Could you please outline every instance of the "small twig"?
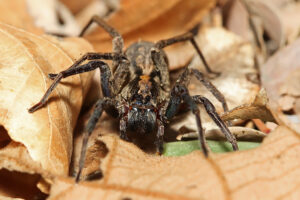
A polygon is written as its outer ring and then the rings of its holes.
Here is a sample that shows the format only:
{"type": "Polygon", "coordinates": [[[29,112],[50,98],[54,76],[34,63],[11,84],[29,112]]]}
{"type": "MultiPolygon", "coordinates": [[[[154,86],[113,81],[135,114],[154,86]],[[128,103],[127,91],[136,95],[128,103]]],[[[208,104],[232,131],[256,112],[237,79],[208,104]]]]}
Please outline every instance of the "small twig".
{"type": "Polygon", "coordinates": [[[252,120],[256,126],[259,130],[265,133],[270,133],[271,130],[267,127],[263,121],[259,119],[252,119],[252,120]]]}

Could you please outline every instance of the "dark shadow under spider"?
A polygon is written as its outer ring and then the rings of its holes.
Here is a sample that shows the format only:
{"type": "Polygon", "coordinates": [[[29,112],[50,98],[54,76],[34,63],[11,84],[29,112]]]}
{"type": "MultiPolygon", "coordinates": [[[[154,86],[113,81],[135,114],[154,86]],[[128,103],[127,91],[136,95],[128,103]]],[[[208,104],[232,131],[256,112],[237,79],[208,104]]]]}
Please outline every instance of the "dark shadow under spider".
{"type": "Polygon", "coordinates": [[[212,103],[206,98],[200,95],[190,96],[189,92],[187,88],[190,76],[193,75],[221,102],[224,110],[227,112],[228,108],[224,97],[218,90],[199,70],[186,68],[172,88],[170,87],[168,61],[163,48],[178,42],[190,41],[203,62],[207,72],[218,75],[218,73],[212,71],[205,60],[203,55],[194,38],[198,34],[199,24],[184,34],[154,43],[142,41],[134,43],[123,52],[123,39],[119,33],[97,16],[94,16],[81,32],[80,37],[84,34],[90,25],[95,22],[107,32],[108,32],[113,39],[113,52],[109,53],[87,53],[67,69],[57,74],[49,74],[49,78],[54,80],[52,84],[39,102],[29,109],[30,114],[45,105],[49,96],[61,79],[77,74],[94,70],[100,68],[100,73],[102,92],[104,97],[97,101],[93,112],[84,131],[82,147],[79,164],[79,170],[76,177],[76,181],[79,181],[82,169],[83,169],[88,139],[103,111],[103,110],[114,117],[118,117],[120,121],[120,137],[128,141],[127,130],[145,133],[151,133],[156,131],[156,139],[155,143],[157,150],[160,154],[163,152],[163,140],[164,130],[169,121],[176,115],[181,104],[187,104],[194,115],[196,120],[201,148],[205,156],[208,156],[208,150],[205,143],[205,139],[202,127],[199,113],[198,104],[202,104],[209,115],[218,126],[232,145],[234,150],[238,150],[236,140],[226,125],[221,119],[217,113],[212,103]],[[100,60],[112,60],[112,71],[106,63],[100,60]]]}

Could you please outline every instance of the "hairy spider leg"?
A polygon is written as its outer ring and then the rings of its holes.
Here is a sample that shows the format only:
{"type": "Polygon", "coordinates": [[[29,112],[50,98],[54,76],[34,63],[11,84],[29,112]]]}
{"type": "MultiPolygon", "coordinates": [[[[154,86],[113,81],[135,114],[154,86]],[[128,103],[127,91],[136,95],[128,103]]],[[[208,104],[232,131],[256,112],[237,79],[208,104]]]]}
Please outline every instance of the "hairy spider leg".
{"type": "Polygon", "coordinates": [[[165,47],[179,42],[190,41],[195,49],[197,53],[200,57],[204,65],[207,72],[213,74],[217,75],[217,77],[221,73],[212,71],[207,62],[201,50],[197,44],[194,38],[198,33],[199,28],[199,24],[198,24],[189,31],[188,32],[178,36],[173,37],[168,39],[162,40],[159,41],[155,44],[156,48],[160,49],[165,48],[165,47]]]}
{"type": "Polygon", "coordinates": [[[76,176],[76,181],[77,183],[80,179],[81,174],[84,166],[87,148],[88,141],[89,137],[94,129],[98,121],[102,114],[103,110],[105,110],[105,107],[108,107],[113,106],[113,102],[112,99],[105,97],[102,99],[100,99],[96,102],[95,107],[91,116],[88,121],[88,123],[86,127],[85,128],[83,136],[81,151],[80,157],[79,164],[78,172],[76,176]]]}
{"type": "Polygon", "coordinates": [[[181,75],[177,81],[171,92],[171,96],[165,113],[166,118],[169,120],[175,116],[177,112],[179,107],[181,103],[186,103],[192,111],[196,118],[197,127],[199,136],[200,143],[205,156],[208,156],[208,151],[205,145],[205,139],[204,135],[199,114],[199,110],[197,106],[199,103],[203,104],[207,112],[213,120],[220,128],[221,130],[232,145],[234,150],[238,150],[238,147],[235,138],[229,130],[226,125],[217,114],[213,105],[209,100],[205,98],[200,97],[198,99],[196,95],[195,100],[190,96],[187,88],[188,84],[188,78],[190,74],[187,68],[181,75]]]}
{"type": "MultiPolygon", "coordinates": [[[[82,37],[86,32],[89,27],[94,23],[95,23],[105,30],[113,39],[112,42],[113,48],[113,52],[119,54],[120,54],[123,52],[124,42],[122,37],[119,32],[109,25],[102,19],[99,16],[95,15],[94,15],[86,25],[83,29],[79,35],[79,37],[82,37]]],[[[118,66],[120,62],[119,60],[113,60],[112,67],[112,68],[113,73],[118,66]]]]}
{"type": "Polygon", "coordinates": [[[156,136],[156,140],[155,143],[157,151],[160,155],[163,153],[163,141],[164,131],[165,127],[162,121],[161,120],[157,120],[158,128],[156,136]]]}
{"type": "MultiPolygon", "coordinates": [[[[184,34],[168,39],[158,41],[155,46],[157,49],[154,48],[151,52],[152,56],[152,59],[155,64],[159,64],[159,62],[157,59],[159,52],[158,48],[159,49],[161,49],[172,44],[185,41],[190,40],[200,57],[203,62],[206,69],[209,73],[220,74],[217,72],[213,72],[210,68],[203,55],[200,49],[193,38],[198,34],[199,25],[196,25],[195,27],[188,32],[184,34]]],[[[216,97],[216,99],[220,101],[223,107],[224,111],[228,111],[228,107],[225,99],[221,92],[208,80],[207,80],[199,70],[193,69],[192,69],[191,73],[194,74],[197,79],[216,97]]],[[[189,75],[185,75],[185,79],[188,79],[189,75]]]]}
{"type": "MultiPolygon", "coordinates": [[[[195,69],[190,69],[186,68],[186,69],[183,73],[185,74],[179,77],[181,78],[180,82],[183,84],[187,85],[189,81],[190,74],[192,74],[209,90],[222,105],[223,108],[225,112],[228,111],[228,107],[225,98],[221,92],[207,79],[204,76],[199,70],[195,69]]],[[[159,50],[154,48],[151,51],[151,53],[152,59],[155,64],[155,65],[159,65],[160,61],[159,60],[159,50]]]]}
{"type": "Polygon", "coordinates": [[[101,71],[100,65],[101,66],[105,64],[107,66],[104,62],[100,61],[92,61],[84,65],[79,65],[85,60],[89,60],[94,58],[97,59],[101,59],[112,60],[116,58],[116,57],[120,59],[121,56],[119,54],[109,53],[103,53],[105,54],[97,53],[89,53],[85,55],[66,70],[63,71],[58,74],[49,74],[49,77],[54,80],[50,87],[48,89],[45,93],[41,100],[36,104],[27,110],[31,113],[34,112],[40,108],[45,105],[48,98],[51,93],[55,88],[61,80],[63,78],[68,77],[71,72],[71,76],[72,75],[89,71],[91,71],[97,68],[98,65],[101,71]]]}
{"type": "MultiPolygon", "coordinates": [[[[29,112],[33,112],[45,104],[49,96],[54,89],[62,78],[89,71],[99,68],[101,73],[101,86],[104,97],[112,97],[119,93],[122,87],[126,82],[128,77],[129,67],[129,63],[125,55],[124,56],[122,51],[123,47],[123,39],[119,33],[115,29],[111,27],[107,24],[100,18],[98,16],[94,16],[81,32],[80,36],[82,36],[93,22],[95,22],[111,35],[113,38],[113,53],[88,53],[83,56],[77,61],[68,69],[57,74],[49,74],[49,78],[54,79],[54,81],[46,92],[41,101],[28,110],[29,112]],[[98,59],[113,60],[114,80],[111,81],[111,73],[110,69],[104,62],[100,61],[91,61],[83,65],[80,65],[86,60],[100,60],[98,59]]],[[[83,140],[81,153],[79,167],[79,171],[76,177],[76,181],[79,181],[80,176],[84,163],[88,139],[90,134],[93,130],[103,110],[101,104],[106,105],[112,107],[112,103],[111,105],[105,104],[108,100],[105,101],[99,100],[93,113],[89,120],[85,133],[83,140]]],[[[126,137],[126,126],[123,132],[120,126],[121,136],[125,139],[124,134],[126,137]]],[[[120,125],[121,125],[124,120],[124,116],[121,121],[120,125]]],[[[112,102],[111,98],[109,101],[112,102]]]]}
{"type": "MultiPolygon", "coordinates": [[[[179,42],[190,41],[196,50],[198,54],[202,60],[207,71],[207,72],[212,73],[219,75],[217,72],[213,72],[210,68],[203,55],[194,38],[198,34],[199,25],[197,25],[188,32],[181,35],[177,36],[167,39],[158,41],[155,46],[151,51],[151,57],[155,66],[159,66],[161,62],[159,54],[159,50],[165,47],[179,42]]],[[[208,80],[204,77],[202,73],[197,70],[193,70],[191,71],[187,68],[178,81],[183,85],[187,86],[189,79],[191,73],[195,75],[198,80],[214,95],[218,101],[220,101],[223,107],[224,111],[228,111],[228,107],[225,99],[221,92],[208,80]]],[[[198,108],[192,110],[196,117],[196,121],[198,129],[198,134],[199,132],[201,146],[205,154],[207,155],[207,150],[203,141],[204,141],[203,130],[202,131],[201,121],[199,116],[199,112],[198,108]]],[[[158,139],[163,137],[164,132],[161,126],[161,129],[158,129],[157,138],[157,148],[161,154],[163,150],[163,143],[162,139],[158,139]]],[[[173,108],[175,116],[178,107],[182,99],[174,98],[171,93],[171,98],[170,102],[173,106],[168,107],[167,110],[171,108],[171,107],[176,107],[176,109],[173,108]]],[[[191,98],[188,93],[187,93],[185,99],[187,100],[191,98]]],[[[194,103],[190,103],[191,105],[194,103]]]]}
{"type": "Polygon", "coordinates": [[[96,106],[88,122],[88,124],[85,129],[82,144],[80,159],[79,165],[79,169],[76,177],[76,181],[79,181],[80,176],[82,169],[84,166],[85,157],[87,146],[89,136],[94,129],[97,122],[101,115],[103,111],[103,108],[108,108],[113,106],[113,100],[111,99],[114,95],[112,92],[112,86],[110,81],[111,77],[111,73],[110,69],[107,64],[101,61],[97,60],[93,61],[91,61],[85,64],[77,66],[76,68],[70,68],[64,71],[60,72],[57,76],[60,76],[64,78],[69,76],[94,70],[98,68],[100,69],[102,90],[104,97],[104,99],[100,99],[96,104],[96,106]]]}
{"type": "MultiPolygon", "coordinates": [[[[228,107],[225,98],[221,92],[207,79],[205,77],[199,70],[195,69],[186,69],[188,70],[190,74],[192,74],[208,89],[214,96],[222,105],[223,109],[225,112],[228,111],[228,107]]],[[[228,121],[227,124],[229,126],[231,126],[232,125],[230,121],[228,121]]]]}
{"type": "MultiPolygon", "coordinates": [[[[96,104],[96,106],[90,118],[83,138],[78,173],[76,177],[76,181],[79,181],[81,172],[84,165],[84,160],[86,152],[88,140],[89,136],[94,129],[97,122],[103,110],[104,105],[104,110],[108,111],[112,107],[114,107],[113,101],[112,99],[115,95],[112,84],[115,82],[111,81],[111,72],[109,66],[105,63],[101,61],[97,60],[95,61],[91,61],[85,64],[77,66],[76,68],[70,68],[58,74],[57,76],[62,75],[62,77],[66,77],[85,72],[94,70],[99,68],[101,73],[101,86],[104,99],[100,99],[96,104]]],[[[123,123],[121,122],[125,120],[123,116],[120,121],[120,134],[122,139],[128,139],[126,133],[126,127],[122,126],[123,123]]],[[[121,62],[119,68],[128,68],[128,62],[121,62]],[[127,64],[123,66],[122,64],[127,64]]]]}
{"type": "Polygon", "coordinates": [[[191,98],[198,104],[203,104],[206,110],[209,115],[224,134],[228,141],[232,144],[233,150],[238,150],[238,146],[236,140],[236,139],[232,133],[230,132],[228,128],[217,113],[215,108],[211,102],[206,98],[202,96],[198,95],[196,95],[191,98]]]}
{"type": "Polygon", "coordinates": [[[225,98],[221,92],[207,79],[205,77],[199,70],[195,69],[187,69],[189,73],[193,74],[197,79],[198,80],[211,92],[214,96],[222,105],[223,109],[225,112],[228,111],[228,107],[225,98]]]}
{"type": "Polygon", "coordinates": [[[179,83],[177,83],[173,88],[171,92],[171,95],[169,103],[165,114],[167,119],[169,120],[175,116],[181,103],[186,103],[189,107],[190,111],[191,110],[195,117],[199,138],[200,144],[203,152],[206,157],[208,156],[208,149],[205,142],[204,132],[202,127],[200,115],[200,112],[197,106],[197,105],[189,94],[188,89],[183,84],[179,83]]]}

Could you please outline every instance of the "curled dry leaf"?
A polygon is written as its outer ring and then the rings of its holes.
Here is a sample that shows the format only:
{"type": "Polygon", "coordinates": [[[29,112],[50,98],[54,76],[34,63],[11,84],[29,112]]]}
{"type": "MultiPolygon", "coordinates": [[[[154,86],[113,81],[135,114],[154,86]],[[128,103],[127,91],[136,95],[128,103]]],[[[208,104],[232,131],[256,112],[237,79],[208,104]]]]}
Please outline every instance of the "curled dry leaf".
{"type": "Polygon", "coordinates": [[[224,121],[227,121],[235,119],[241,119],[245,120],[250,119],[260,119],[266,121],[274,122],[275,120],[267,106],[268,100],[266,92],[264,89],[261,89],[252,103],[240,106],[237,107],[227,112],[222,114],[221,117],[224,121]]]}
{"type": "MultiPolygon", "coordinates": [[[[229,32],[222,28],[207,28],[202,31],[196,39],[202,48],[207,61],[214,71],[221,72],[219,77],[211,79],[210,80],[223,95],[227,101],[229,109],[244,104],[250,104],[254,99],[259,90],[259,84],[248,78],[251,76],[257,76],[257,70],[254,66],[253,55],[253,49],[249,43],[237,36],[229,32]]],[[[192,77],[189,88],[191,95],[201,95],[207,97],[215,106],[219,113],[224,112],[220,102],[196,79],[192,77]]],[[[194,115],[190,112],[181,116],[180,116],[178,120],[174,120],[175,123],[170,126],[176,130],[186,127],[192,131],[198,130],[197,129],[194,115]]],[[[217,127],[206,113],[204,109],[202,109],[201,114],[204,128],[208,129],[216,129],[217,127]]],[[[198,69],[201,71],[205,71],[203,65],[198,56],[195,56],[189,67],[198,69]]]]}
{"type": "Polygon", "coordinates": [[[247,40],[249,39],[249,25],[248,14],[246,9],[240,0],[231,0],[226,2],[226,3],[222,8],[224,20],[225,27],[229,30],[247,40]]]}
{"type": "Polygon", "coordinates": [[[207,160],[199,150],[185,156],[177,157],[171,157],[155,156],[144,153],[131,143],[124,142],[117,137],[111,136],[107,136],[101,137],[110,151],[101,164],[104,176],[102,180],[93,182],[82,182],[75,185],[73,180],[64,178],[57,179],[52,188],[49,199],[52,200],[81,199],[131,199],[205,199],[243,199],[246,197],[249,199],[274,199],[278,198],[289,199],[298,199],[300,196],[299,190],[300,160],[298,159],[300,152],[300,137],[292,131],[284,127],[279,127],[266,138],[260,147],[251,150],[218,155],[212,154],[207,160]]]}
{"type": "MultiPolygon", "coordinates": [[[[235,136],[237,140],[252,141],[262,141],[266,134],[260,131],[251,128],[235,126],[233,127],[228,127],[231,133],[235,136]]],[[[224,135],[221,131],[220,129],[212,129],[205,132],[205,136],[207,139],[218,140],[224,140],[226,139],[224,135]]],[[[178,141],[179,140],[190,139],[197,139],[199,136],[197,132],[191,132],[193,133],[189,133],[177,136],[178,141]]]]}
{"type": "Polygon", "coordinates": [[[292,44],[281,50],[274,55],[265,63],[261,69],[261,78],[263,87],[265,87],[270,101],[269,106],[273,115],[276,119],[279,124],[284,124],[290,127],[297,132],[300,133],[300,112],[298,104],[295,102],[298,102],[300,98],[300,87],[299,89],[300,81],[300,60],[299,62],[300,54],[300,38],[292,44]],[[286,109],[286,103],[289,103],[288,107],[292,107],[292,109],[285,113],[286,109]]]}
{"type": "MultiPolygon", "coordinates": [[[[119,31],[124,38],[125,46],[127,46],[134,42],[138,41],[140,39],[154,42],[163,39],[169,38],[183,33],[187,31],[195,25],[201,22],[202,17],[214,6],[215,1],[195,0],[186,1],[184,0],[171,0],[167,1],[155,0],[150,1],[145,4],[145,2],[141,0],[125,0],[121,2],[120,9],[107,19],[107,23],[119,31]]],[[[172,47],[166,48],[171,67],[174,68],[184,65],[190,60],[195,51],[189,43],[177,44],[176,48],[172,47]]],[[[86,37],[94,46],[96,50],[102,52],[111,51],[112,47],[112,40],[107,33],[100,28],[98,28],[86,37]]]]}
{"type": "Polygon", "coordinates": [[[44,192],[49,192],[49,185],[41,182],[41,177],[42,177],[48,180],[54,178],[48,173],[42,169],[40,164],[33,161],[24,145],[14,142],[10,142],[5,148],[0,151],[0,188],[0,199],[11,199],[8,197],[22,197],[22,199],[33,199],[35,195],[40,194],[40,189],[44,192]]]}
{"type": "MultiPolygon", "coordinates": [[[[72,133],[79,113],[83,98],[87,91],[92,74],[90,73],[70,77],[63,80],[52,93],[46,106],[32,114],[28,113],[28,108],[39,101],[52,82],[47,76],[50,73],[57,73],[71,65],[74,58],[78,58],[87,51],[93,51],[91,45],[82,39],[76,38],[68,38],[64,40],[59,40],[49,36],[38,36],[5,24],[0,24],[0,41],[1,46],[0,51],[1,55],[0,62],[0,94],[1,98],[0,105],[0,123],[4,130],[0,132],[0,138],[5,137],[5,145],[1,146],[0,152],[5,151],[7,143],[14,141],[25,147],[33,161],[39,164],[42,169],[53,175],[67,175],[72,151],[72,133]]],[[[14,169],[20,171],[18,167],[11,163],[10,170],[14,169]]],[[[26,167],[30,168],[35,165],[32,164],[26,167]]],[[[3,164],[0,168],[8,166],[3,164]]]]}

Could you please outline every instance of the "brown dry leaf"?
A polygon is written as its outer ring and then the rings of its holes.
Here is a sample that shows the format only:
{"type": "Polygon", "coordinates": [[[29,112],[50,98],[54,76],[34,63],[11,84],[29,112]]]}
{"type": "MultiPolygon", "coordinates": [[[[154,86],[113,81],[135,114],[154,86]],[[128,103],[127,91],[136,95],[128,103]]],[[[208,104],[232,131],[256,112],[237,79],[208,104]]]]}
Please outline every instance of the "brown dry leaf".
{"type": "Polygon", "coordinates": [[[9,197],[18,197],[26,199],[33,199],[37,195],[42,193],[38,190],[41,190],[45,192],[49,191],[49,185],[42,182],[40,182],[42,177],[48,180],[52,178],[51,175],[44,171],[38,163],[33,161],[24,145],[14,142],[12,142],[0,151],[0,155],[1,159],[0,164],[0,199],[9,199],[9,197]]]}
{"type": "Polygon", "coordinates": [[[284,124],[290,127],[297,132],[300,133],[300,119],[299,115],[300,113],[300,109],[297,109],[296,103],[299,99],[300,95],[299,89],[300,81],[300,60],[299,62],[300,54],[300,39],[295,41],[295,42],[278,52],[273,56],[265,63],[261,69],[261,75],[262,85],[265,87],[270,101],[269,106],[273,115],[276,119],[279,124],[284,124]],[[288,113],[283,113],[286,109],[286,105],[282,105],[282,102],[286,101],[287,97],[292,98],[292,104],[293,109],[288,113]]]}
{"type": "Polygon", "coordinates": [[[237,34],[250,41],[255,45],[257,45],[252,24],[254,25],[257,34],[259,45],[262,51],[258,51],[258,53],[264,53],[266,49],[265,48],[263,34],[266,33],[270,39],[270,42],[267,42],[267,47],[270,53],[272,53],[277,49],[283,46],[285,41],[284,29],[280,19],[280,15],[278,9],[273,5],[273,1],[269,2],[253,0],[234,0],[226,2],[228,3],[223,7],[224,13],[224,17],[225,23],[227,28],[237,34]],[[247,6],[249,10],[248,12],[245,6],[247,6]],[[251,24],[249,21],[250,18],[251,24]]]}
{"type": "MultiPolygon", "coordinates": [[[[196,39],[199,44],[203,47],[203,53],[206,57],[207,61],[213,69],[214,71],[221,72],[220,76],[210,80],[223,95],[227,101],[229,109],[245,104],[250,104],[254,99],[260,88],[259,84],[248,77],[253,76],[257,76],[257,69],[255,68],[253,59],[254,53],[250,43],[231,33],[222,28],[205,28],[196,39]]],[[[189,86],[190,94],[193,95],[201,95],[207,97],[215,106],[218,113],[222,113],[223,109],[220,102],[196,79],[192,78],[189,86]]],[[[178,120],[174,120],[175,123],[171,125],[173,129],[178,130],[185,127],[193,131],[197,130],[194,115],[190,112],[182,116],[180,116],[178,120]]],[[[210,118],[203,108],[201,111],[201,116],[204,128],[208,130],[217,128],[210,118]]],[[[198,69],[201,71],[205,71],[203,65],[198,56],[195,56],[190,66],[190,67],[198,69]]]]}
{"type": "MultiPolygon", "coordinates": [[[[187,31],[195,25],[201,22],[202,17],[214,6],[215,1],[194,0],[187,1],[183,0],[168,0],[170,1],[153,0],[146,3],[142,0],[123,0],[118,11],[112,15],[107,19],[107,23],[119,31],[124,38],[125,46],[126,46],[141,39],[155,42],[161,39],[164,39],[181,34],[187,31]]],[[[195,51],[189,43],[185,43],[176,45],[176,48],[166,48],[170,63],[171,68],[175,68],[183,65],[187,63],[195,52],[195,51]]],[[[112,51],[112,40],[107,33],[100,28],[98,28],[86,37],[94,46],[97,51],[103,52],[112,51]]]]}
{"type": "Polygon", "coordinates": [[[76,38],[68,38],[64,40],[58,39],[48,36],[38,36],[17,28],[4,24],[0,24],[0,41],[1,46],[0,51],[1,55],[0,62],[0,94],[1,98],[0,105],[0,123],[3,129],[0,133],[0,138],[6,135],[5,143],[0,150],[5,151],[5,145],[12,140],[25,146],[32,160],[39,164],[42,169],[54,175],[67,175],[72,151],[72,134],[80,109],[84,96],[87,92],[92,73],[86,73],[81,75],[73,76],[62,81],[50,96],[49,103],[44,107],[32,114],[28,114],[28,108],[39,101],[52,82],[47,76],[48,73],[57,73],[71,65],[74,58],[78,58],[87,51],[93,51],[91,45],[82,39],[76,38]]]}
{"type": "Polygon", "coordinates": [[[105,136],[101,138],[105,143],[109,149],[109,153],[106,157],[101,165],[104,175],[103,180],[92,182],[82,182],[76,185],[72,179],[57,179],[52,188],[49,199],[52,200],[82,199],[119,199],[178,199],[182,200],[187,199],[246,199],[274,199],[278,198],[285,199],[299,199],[300,195],[299,191],[300,161],[298,158],[300,153],[300,140],[299,136],[287,128],[283,127],[279,127],[266,138],[260,147],[251,150],[217,155],[212,153],[210,159],[205,159],[203,155],[199,150],[185,156],[177,157],[171,157],[155,156],[144,153],[131,143],[124,142],[117,137],[111,136],[105,136]]]}
{"type": "Polygon", "coordinates": [[[39,34],[43,33],[42,29],[36,27],[34,23],[33,17],[29,14],[27,7],[27,1],[25,0],[16,0],[10,1],[4,0],[0,0],[0,22],[12,25],[16,27],[21,28],[34,33],[39,34]]]}
{"type": "Polygon", "coordinates": [[[264,89],[261,89],[254,101],[250,104],[239,106],[221,115],[222,120],[227,121],[235,119],[241,119],[245,120],[250,119],[260,119],[264,121],[267,121],[274,122],[275,120],[267,106],[268,100],[266,92],[264,89]]]}

